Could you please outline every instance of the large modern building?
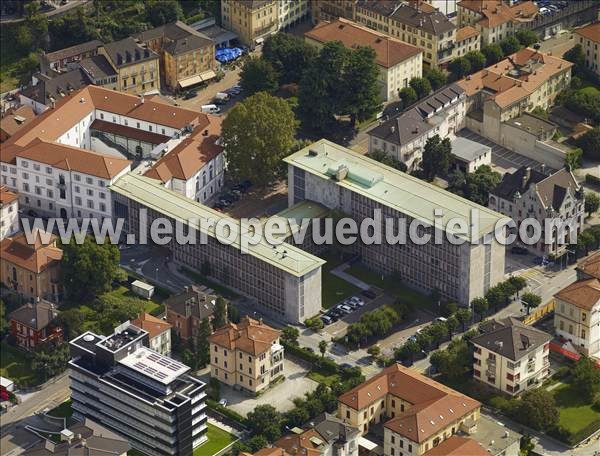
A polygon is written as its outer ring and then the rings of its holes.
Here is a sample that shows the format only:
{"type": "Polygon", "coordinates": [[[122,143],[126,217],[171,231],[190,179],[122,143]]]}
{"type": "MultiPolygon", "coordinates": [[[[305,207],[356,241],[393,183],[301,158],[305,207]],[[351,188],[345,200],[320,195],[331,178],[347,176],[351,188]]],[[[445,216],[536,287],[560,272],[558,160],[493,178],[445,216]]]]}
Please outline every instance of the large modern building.
{"type": "Polygon", "coordinates": [[[101,336],[88,331],[70,342],[71,355],[70,368],[71,394],[73,412],[76,419],[90,419],[126,438],[133,448],[149,456],[191,455],[194,449],[206,442],[207,420],[205,409],[205,384],[191,374],[189,367],[148,348],[148,332],[125,323],[108,336],[101,336]]]}
{"type": "Polygon", "coordinates": [[[422,76],[422,62],[423,50],[415,46],[410,45],[360,24],[341,18],[332,22],[322,22],[309,31],[305,33],[305,40],[309,43],[321,47],[327,42],[340,41],[348,48],[352,49],[361,46],[371,47],[376,53],[375,61],[379,70],[378,83],[382,100],[387,101],[398,98],[399,90],[408,86],[409,81],[413,78],[422,76]]]}
{"type": "Polygon", "coordinates": [[[382,219],[375,223],[374,231],[381,234],[383,242],[367,245],[358,241],[347,247],[361,256],[363,262],[371,269],[385,275],[398,274],[406,284],[428,292],[437,289],[448,299],[467,305],[473,298],[483,295],[490,287],[503,279],[505,247],[494,240],[494,231],[503,227],[501,215],[411,176],[386,166],[376,161],[326,140],[321,140],[283,159],[288,165],[288,202],[290,206],[302,200],[312,200],[332,209],[337,209],[348,215],[360,224],[363,219],[374,216],[375,209],[380,209],[382,219]],[[396,234],[402,231],[400,222],[405,220],[407,229],[415,219],[424,224],[416,232],[431,234],[432,240],[420,246],[407,235],[405,244],[398,238],[388,243],[384,224],[387,217],[394,221],[389,230],[396,234]],[[461,219],[466,225],[478,228],[460,232],[448,224],[449,219],[461,219]],[[458,237],[465,242],[458,246],[448,242],[446,234],[458,237]],[[436,235],[441,242],[433,242],[436,235]],[[433,214],[439,210],[442,216],[433,214]]]}
{"type": "Polygon", "coordinates": [[[141,235],[143,226],[140,222],[140,209],[148,209],[146,231],[156,217],[164,217],[175,226],[176,222],[182,225],[182,236],[193,239],[194,244],[177,242],[175,235],[168,244],[175,261],[192,269],[200,270],[203,264],[210,265],[211,276],[239,292],[256,300],[257,310],[270,313],[276,317],[291,322],[299,322],[315,315],[321,310],[321,267],[324,261],[292,245],[261,237],[254,242],[247,226],[236,220],[164,187],[156,180],[130,173],[111,185],[115,213],[126,220],[125,228],[136,236],[141,235]],[[241,251],[245,244],[247,253],[241,251]]]}

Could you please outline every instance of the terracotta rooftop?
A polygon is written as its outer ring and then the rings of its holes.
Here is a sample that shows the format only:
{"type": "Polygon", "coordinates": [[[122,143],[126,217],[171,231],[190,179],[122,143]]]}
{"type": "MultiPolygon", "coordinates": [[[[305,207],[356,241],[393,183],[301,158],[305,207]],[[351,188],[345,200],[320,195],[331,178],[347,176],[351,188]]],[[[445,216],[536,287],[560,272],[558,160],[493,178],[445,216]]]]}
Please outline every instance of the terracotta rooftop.
{"type": "Polygon", "coordinates": [[[574,31],[576,34],[581,36],[587,39],[595,42],[600,44],[600,22],[595,23],[581,28],[574,31]]]}
{"type": "Polygon", "coordinates": [[[376,63],[381,66],[388,68],[392,67],[402,62],[411,57],[423,52],[420,48],[410,45],[381,33],[343,18],[340,18],[332,22],[321,22],[313,29],[305,33],[305,37],[323,43],[334,41],[340,41],[348,48],[352,48],[358,46],[367,46],[373,48],[376,53],[376,63]]]}
{"type": "Polygon", "coordinates": [[[478,23],[485,28],[493,28],[510,21],[516,22],[532,20],[539,11],[538,7],[531,1],[521,2],[511,6],[500,0],[463,0],[457,4],[461,7],[477,12],[484,17],[478,23]]]}
{"type": "Polygon", "coordinates": [[[587,258],[582,260],[578,263],[577,268],[583,275],[593,277],[600,279],[600,251],[591,255],[587,258]]]}
{"type": "Polygon", "coordinates": [[[246,452],[242,452],[241,451],[240,456],[288,456],[288,452],[287,454],[283,449],[279,448],[264,448],[252,454],[246,452]]]}
{"type": "Polygon", "coordinates": [[[274,446],[279,448],[291,455],[314,456],[321,456],[322,454],[320,447],[316,442],[322,441],[322,437],[318,432],[313,429],[309,429],[301,434],[288,434],[282,437],[274,443],[274,446]]]}
{"type": "Polygon", "coordinates": [[[5,114],[0,121],[0,129],[9,137],[14,135],[19,130],[24,127],[35,118],[35,114],[30,106],[24,105],[5,114]]]}
{"type": "Polygon", "coordinates": [[[216,330],[208,339],[210,343],[213,343],[231,350],[237,349],[254,356],[266,352],[271,346],[280,336],[280,332],[259,321],[246,317],[239,324],[229,323],[225,326],[216,330]]]}
{"type": "Polygon", "coordinates": [[[139,317],[131,321],[131,325],[132,324],[137,327],[145,330],[149,333],[149,337],[152,339],[166,331],[170,330],[172,326],[171,324],[148,313],[142,313],[139,317]]]}
{"type": "Polygon", "coordinates": [[[46,237],[47,233],[42,234],[34,230],[34,244],[29,244],[23,231],[13,237],[7,237],[0,242],[0,249],[2,260],[14,264],[31,272],[38,274],[61,260],[63,254],[62,250],[56,247],[56,236],[50,235],[50,242],[44,243],[42,239],[46,237]]]}
{"type": "Polygon", "coordinates": [[[454,435],[444,440],[437,446],[426,452],[423,456],[489,456],[489,453],[478,443],[472,439],[454,435]]]}
{"type": "Polygon", "coordinates": [[[584,310],[591,311],[596,306],[600,305],[600,280],[596,278],[590,278],[577,281],[566,287],[554,295],[557,298],[584,310]]]}
{"type": "Polygon", "coordinates": [[[459,42],[473,37],[477,37],[480,34],[478,30],[471,26],[466,26],[458,29],[456,33],[456,41],[459,42]]]}
{"type": "Polygon", "coordinates": [[[12,203],[14,201],[18,200],[18,196],[16,193],[9,191],[7,187],[5,186],[0,186],[0,207],[3,207],[4,205],[12,203]]]}

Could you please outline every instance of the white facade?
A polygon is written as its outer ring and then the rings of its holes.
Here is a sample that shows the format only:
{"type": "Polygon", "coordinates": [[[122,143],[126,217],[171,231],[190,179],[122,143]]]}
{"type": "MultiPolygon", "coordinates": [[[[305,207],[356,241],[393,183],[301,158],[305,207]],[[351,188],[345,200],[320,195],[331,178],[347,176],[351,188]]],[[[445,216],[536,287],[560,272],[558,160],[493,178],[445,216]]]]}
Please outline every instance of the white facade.
{"type": "Polygon", "coordinates": [[[224,184],[225,164],[225,158],[223,153],[220,153],[204,165],[200,170],[187,180],[173,178],[166,183],[165,187],[181,194],[200,203],[205,203],[210,200],[222,190],[224,184]]]}
{"type": "Polygon", "coordinates": [[[171,332],[170,328],[155,336],[149,339],[149,344],[151,349],[163,355],[169,356],[171,349],[171,332]]]}
{"type": "Polygon", "coordinates": [[[31,107],[37,116],[38,115],[42,113],[49,108],[45,105],[34,100],[29,98],[22,94],[19,94],[19,100],[21,105],[25,105],[31,107]]]}
{"type": "Polygon", "coordinates": [[[0,240],[13,235],[19,230],[19,218],[18,214],[19,204],[18,198],[9,202],[0,204],[0,240]]]}
{"type": "Polygon", "coordinates": [[[277,2],[279,19],[278,23],[279,25],[279,30],[284,30],[298,23],[308,16],[309,12],[309,0],[280,0],[277,2]]]}
{"type": "MultiPolygon", "coordinates": [[[[557,335],[563,337],[588,356],[600,358],[600,299],[589,309],[580,307],[566,301],[557,296],[555,309],[554,324],[555,331],[557,335]]],[[[577,284],[572,284],[568,289],[577,284]]]]}
{"type": "Polygon", "coordinates": [[[384,83],[382,94],[385,101],[389,101],[394,99],[398,99],[400,89],[408,87],[409,81],[413,78],[418,78],[422,76],[423,58],[423,52],[419,53],[393,66],[388,68],[378,65],[380,69],[380,78],[384,83]]]}

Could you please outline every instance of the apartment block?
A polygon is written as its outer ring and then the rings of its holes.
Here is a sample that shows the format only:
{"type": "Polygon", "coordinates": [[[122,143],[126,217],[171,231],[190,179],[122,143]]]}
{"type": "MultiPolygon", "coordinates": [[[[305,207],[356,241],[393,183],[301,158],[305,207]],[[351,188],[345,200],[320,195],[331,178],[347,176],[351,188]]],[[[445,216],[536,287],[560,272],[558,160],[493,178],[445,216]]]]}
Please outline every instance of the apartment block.
{"type": "Polygon", "coordinates": [[[581,45],[585,58],[585,66],[598,75],[600,75],[600,52],[598,48],[600,43],[600,22],[599,22],[577,29],[574,31],[576,43],[581,45]]]}
{"type": "Polygon", "coordinates": [[[19,231],[19,203],[17,194],[8,190],[6,186],[0,186],[0,241],[4,239],[5,237],[13,235],[19,231]]]}
{"type": "Polygon", "coordinates": [[[542,237],[536,244],[524,246],[541,255],[558,257],[566,253],[570,240],[582,231],[585,219],[583,191],[571,171],[564,168],[552,174],[548,174],[523,166],[513,173],[506,173],[498,186],[491,190],[488,207],[513,219],[517,227],[512,230],[516,233],[524,220],[533,218],[539,222],[542,227],[542,237]],[[551,243],[546,243],[545,234],[545,226],[547,221],[552,222],[553,232],[550,237],[551,243]],[[565,225],[573,228],[565,228],[565,237],[562,241],[559,227],[565,225]]]}
{"type": "Polygon", "coordinates": [[[369,152],[384,151],[405,164],[408,170],[419,169],[425,144],[430,137],[438,135],[442,138],[454,138],[456,133],[464,127],[466,118],[466,98],[465,91],[456,84],[450,84],[431,94],[405,110],[401,110],[396,114],[391,115],[389,119],[370,129],[367,133],[369,140],[369,152]]]}
{"type": "Polygon", "coordinates": [[[422,69],[423,51],[417,47],[409,45],[376,31],[342,18],[328,23],[323,22],[304,34],[306,42],[321,47],[327,42],[340,41],[348,48],[352,49],[358,46],[368,46],[376,51],[376,63],[379,70],[378,84],[382,101],[387,101],[398,98],[399,90],[408,86],[409,81],[413,78],[422,76],[422,69]]]}
{"type": "Polygon", "coordinates": [[[206,318],[211,321],[215,307],[217,296],[209,294],[196,285],[193,285],[185,287],[181,293],[169,297],[164,302],[166,314],[166,319],[170,324],[175,334],[182,339],[191,342],[196,337],[202,320],[206,318]]]}
{"type": "Polygon", "coordinates": [[[210,80],[216,77],[215,68],[215,44],[210,38],[182,22],[176,21],[156,28],[145,31],[138,35],[137,39],[160,56],[161,73],[165,79],[166,86],[172,91],[178,91],[210,80]]]}
{"type": "Polygon", "coordinates": [[[209,336],[211,377],[237,389],[253,394],[257,394],[267,388],[272,381],[284,374],[284,348],[279,342],[280,332],[263,323],[262,320],[256,320],[246,317],[238,324],[229,323],[225,326],[217,329],[209,336]]]}
{"type": "Polygon", "coordinates": [[[310,12],[310,4],[309,0],[280,0],[277,2],[278,10],[278,26],[280,30],[284,31],[308,19],[310,12]]]}
{"type": "Polygon", "coordinates": [[[207,421],[205,399],[205,384],[191,374],[188,366],[156,352],[148,348],[148,332],[126,323],[114,329],[114,334],[103,336],[87,331],[70,342],[71,358],[69,363],[73,414],[76,419],[90,419],[127,439],[133,448],[150,456],[189,455],[206,441],[207,421]]]}
{"type": "Polygon", "coordinates": [[[253,48],[257,45],[262,44],[265,38],[279,30],[280,1],[271,0],[252,0],[248,1],[230,0],[223,0],[221,3],[221,14],[223,27],[236,33],[242,43],[253,48]]]}
{"type": "Polygon", "coordinates": [[[173,236],[167,244],[175,261],[191,269],[199,270],[208,263],[213,278],[253,299],[258,309],[280,319],[291,322],[300,322],[319,313],[321,306],[321,267],[324,261],[291,245],[262,237],[257,245],[250,240],[246,225],[180,194],[167,189],[154,179],[129,173],[111,186],[115,213],[126,220],[124,229],[135,234],[148,233],[148,228],[156,217],[166,217],[177,229],[179,239],[192,240],[185,242],[176,242],[177,237],[173,236]],[[140,209],[147,209],[147,225],[140,224],[140,209]]]}
{"type": "Polygon", "coordinates": [[[549,343],[553,336],[535,328],[525,325],[516,319],[511,317],[501,320],[493,320],[482,324],[482,333],[471,340],[475,348],[474,354],[473,377],[491,387],[499,390],[510,395],[515,395],[527,390],[538,387],[549,374],[549,343]]]}
{"type": "Polygon", "coordinates": [[[334,21],[339,18],[343,18],[355,21],[356,17],[355,13],[357,0],[315,0],[311,2],[313,24],[316,24],[320,21],[334,21]]]}

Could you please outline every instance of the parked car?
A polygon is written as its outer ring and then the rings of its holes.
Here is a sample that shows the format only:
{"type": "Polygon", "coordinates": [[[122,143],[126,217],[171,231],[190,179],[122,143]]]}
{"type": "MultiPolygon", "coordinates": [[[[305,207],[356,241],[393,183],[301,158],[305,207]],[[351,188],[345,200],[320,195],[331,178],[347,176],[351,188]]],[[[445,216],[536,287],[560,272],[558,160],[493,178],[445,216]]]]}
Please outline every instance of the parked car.
{"type": "Polygon", "coordinates": [[[350,301],[355,303],[360,307],[364,306],[365,303],[364,302],[362,299],[356,296],[351,296],[353,297],[349,298],[350,301]]]}
{"type": "Polygon", "coordinates": [[[356,302],[349,299],[346,299],[343,304],[346,306],[350,307],[353,310],[357,310],[359,307],[357,303],[356,302]]]}
{"type": "Polygon", "coordinates": [[[326,325],[333,323],[333,321],[330,317],[326,315],[322,315],[320,318],[322,322],[326,325]]]}
{"type": "Polygon", "coordinates": [[[409,337],[408,340],[408,341],[412,342],[416,342],[417,340],[416,336],[414,335],[413,335],[409,337]]]}
{"type": "Polygon", "coordinates": [[[225,398],[221,398],[219,401],[219,405],[224,406],[222,407],[226,407],[228,403],[227,399],[225,398]]]}
{"type": "Polygon", "coordinates": [[[373,290],[369,289],[368,290],[364,290],[360,293],[364,296],[370,299],[374,299],[376,298],[376,294],[373,290]]]}
{"type": "Polygon", "coordinates": [[[347,315],[348,314],[352,313],[354,309],[348,305],[342,304],[340,307],[340,309],[344,311],[347,315]]]}
{"type": "Polygon", "coordinates": [[[207,104],[209,105],[205,105],[201,106],[201,113],[217,114],[221,112],[221,111],[220,107],[219,107],[214,104],[207,104]]]}
{"type": "Polygon", "coordinates": [[[519,255],[526,255],[529,253],[527,249],[526,248],[521,246],[515,245],[510,248],[511,253],[519,255]]]}

